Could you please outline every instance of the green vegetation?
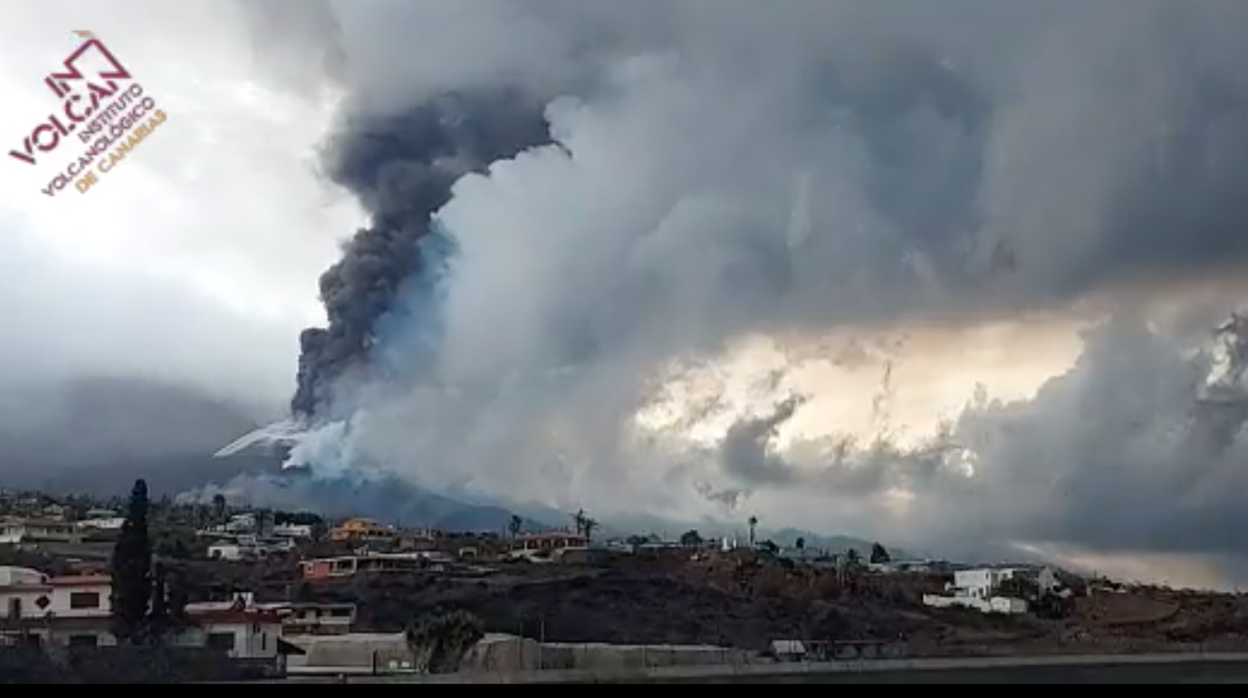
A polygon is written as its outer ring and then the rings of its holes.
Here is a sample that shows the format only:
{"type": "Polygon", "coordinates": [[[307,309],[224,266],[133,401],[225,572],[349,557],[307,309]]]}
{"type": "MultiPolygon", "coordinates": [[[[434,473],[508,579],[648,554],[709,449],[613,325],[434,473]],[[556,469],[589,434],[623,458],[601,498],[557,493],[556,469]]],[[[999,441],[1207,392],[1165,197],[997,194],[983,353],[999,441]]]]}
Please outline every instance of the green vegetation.
{"type": "Polygon", "coordinates": [[[111,598],[114,633],[120,641],[140,641],[151,605],[152,595],[152,549],[148,531],[148,493],[145,481],[140,479],[135,482],[131,495],[124,523],[112,557],[112,593],[111,598]]]}
{"type": "Polygon", "coordinates": [[[149,504],[146,482],[139,480],[134,484],[124,522],[112,556],[112,591],[111,595],[113,630],[119,641],[137,644],[160,640],[186,623],[185,608],[188,600],[184,575],[162,563],[153,564],[153,547],[149,532],[149,504]]]}
{"type": "Polygon", "coordinates": [[[423,663],[429,673],[435,675],[456,672],[463,657],[484,635],[483,625],[479,618],[463,610],[447,611],[436,610],[418,618],[406,631],[407,641],[413,652],[423,663]]]}

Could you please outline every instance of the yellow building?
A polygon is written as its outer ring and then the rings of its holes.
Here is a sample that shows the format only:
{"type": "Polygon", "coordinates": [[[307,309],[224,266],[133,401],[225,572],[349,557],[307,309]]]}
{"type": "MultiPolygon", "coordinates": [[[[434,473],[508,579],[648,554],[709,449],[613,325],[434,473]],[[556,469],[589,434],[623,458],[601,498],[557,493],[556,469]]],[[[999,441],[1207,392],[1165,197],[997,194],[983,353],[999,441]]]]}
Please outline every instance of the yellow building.
{"type": "Polygon", "coordinates": [[[362,518],[357,518],[346,521],[341,525],[331,530],[330,537],[332,541],[359,542],[393,541],[398,534],[392,528],[371,520],[362,518]]]}

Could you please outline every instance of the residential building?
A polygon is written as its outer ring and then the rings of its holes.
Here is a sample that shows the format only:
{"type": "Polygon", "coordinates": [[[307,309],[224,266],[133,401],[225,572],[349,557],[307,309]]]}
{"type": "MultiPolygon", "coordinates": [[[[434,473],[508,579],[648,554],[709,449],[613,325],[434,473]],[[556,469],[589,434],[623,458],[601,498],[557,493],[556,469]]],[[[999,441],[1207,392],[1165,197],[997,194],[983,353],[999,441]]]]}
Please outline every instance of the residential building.
{"type": "Polygon", "coordinates": [[[284,554],[295,549],[293,539],[286,538],[262,540],[254,536],[238,536],[230,540],[221,540],[209,546],[207,552],[209,558],[228,561],[237,561],[262,559],[274,554],[284,554]]]}
{"type": "Polygon", "coordinates": [[[0,623],[0,637],[12,637],[23,634],[38,636],[62,644],[112,644],[109,628],[111,582],[107,575],[94,575],[51,577],[36,570],[12,567],[0,567],[0,604],[5,611],[0,623]]]}
{"type": "Polygon", "coordinates": [[[342,542],[393,542],[398,536],[397,532],[391,527],[383,525],[373,520],[362,518],[354,518],[331,530],[330,535],[331,540],[342,542]]]}
{"type": "Polygon", "coordinates": [[[37,542],[51,542],[74,543],[81,542],[83,534],[74,523],[58,520],[42,518],[10,518],[0,523],[0,544],[19,544],[37,542]]]}
{"type": "Polygon", "coordinates": [[[973,598],[986,599],[991,597],[1004,581],[1014,578],[1018,570],[1011,568],[981,568],[956,571],[951,589],[955,594],[973,598]]]}
{"type": "Polygon", "coordinates": [[[360,574],[411,573],[428,570],[434,565],[445,564],[450,561],[448,557],[435,554],[415,553],[398,553],[394,554],[367,554],[305,560],[300,562],[302,578],[312,581],[355,576],[360,574]]]}
{"type": "Polygon", "coordinates": [[[224,651],[230,658],[252,660],[277,660],[281,654],[282,620],[276,612],[255,605],[249,596],[245,599],[240,598],[232,602],[189,604],[185,612],[193,624],[182,631],[176,641],[178,645],[190,647],[203,647],[224,651]]]}
{"type": "Polygon", "coordinates": [[[275,537],[291,539],[310,539],[313,535],[313,528],[309,525],[282,524],[273,526],[272,535],[275,537]]]}
{"type": "Polygon", "coordinates": [[[589,546],[590,540],[585,535],[569,532],[547,532],[543,533],[524,534],[517,536],[514,541],[514,549],[520,551],[551,551],[565,549],[585,548],[589,546]]]}
{"type": "Polygon", "coordinates": [[[109,616],[108,598],[111,588],[111,579],[105,575],[93,575],[58,577],[50,577],[36,570],[16,567],[0,567],[0,598],[6,611],[5,618],[12,620],[43,618],[50,616],[109,616]]]}
{"type": "Polygon", "coordinates": [[[975,609],[985,613],[1022,614],[1028,611],[1027,601],[998,594],[1002,583],[1026,572],[1013,568],[982,568],[955,571],[953,583],[946,586],[946,595],[924,595],[923,600],[925,605],[938,608],[961,607],[975,609]]]}
{"type": "Polygon", "coordinates": [[[878,574],[920,574],[929,573],[937,570],[939,565],[927,560],[894,560],[889,562],[875,563],[868,563],[867,568],[870,572],[878,574]]]}
{"type": "Polygon", "coordinates": [[[110,516],[112,517],[96,517],[84,519],[77,522],[77,525],[80,530],[89,535],[93,532],[98,531],[106,531],[111,532],[120,530],[124,524],[124,517],[110,516]]]}
{"type": "MultiPolygon", "coordinates": [[[[14,642],[18,637],[35,638],[42,643],[73,646],[109,646],[117,644],[111,629],[110,577],[103,575],[53,577],[32,569],[0,566],[0,602],[8,612],[0,621],[0,641],[14,642]]],[[[234,659],[277,661],[282,653],[280,642],[283,624],[278,612],[256,606],[249,595],[241,595],[232,601],[188,605],[186,612],[191,624],[177,635],[173,644],[186,647],[206,647],[221,650],[234,659]]]]}
{"type": "Polygon", "coordinates": [[[55,521],[64,521],[67,513],[66,507],[55,503],[51,503],[41,509],[41,513],[42,518],[55,521]]]}
{"type": "Polygon", "coordinates": [[[427,551],[436,549],[438,540],[438,533],[429,529],[416,529],[414,530],[401,530],[397,532],[396,544],[398,549],[404,551],[427,551]]]}
{"type": "Polygon", "coordinates": [[[239,535],[240,534],[253,534],[257,532],[258,528],[257,517],[255,513],[248,512],[231,516],[231,517],[221,528],[224,533],[239,535]]]}
{"type": "Polygon", "coordinates": [[[210,545],[207,549],[207,554],[210,559],[228,561],[238,561],[255,559],[261,556],[255,546],[240,544],[236,542],[223,542],[210,545]]]}
{"type": "Polygon", "coordinates": [[[285,602],[284,603],[260,604],[260,607],[276,613],[282,623],[282,632],[284,637],[308,635],[340,635],[350,633],[357,617],[357,609],[355,604],[347,603],[334,604],[285,602]]]}

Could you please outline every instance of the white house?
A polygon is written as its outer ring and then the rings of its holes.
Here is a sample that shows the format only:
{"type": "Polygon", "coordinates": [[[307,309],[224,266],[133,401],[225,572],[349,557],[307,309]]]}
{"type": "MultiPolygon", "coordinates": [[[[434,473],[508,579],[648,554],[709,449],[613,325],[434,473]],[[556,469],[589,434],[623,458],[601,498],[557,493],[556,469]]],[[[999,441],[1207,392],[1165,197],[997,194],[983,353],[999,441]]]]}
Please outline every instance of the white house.
{"type": "Polygon", "coordinates": [[[83,530],[110,531],[119,531],[124,525],[125,519],[122,517],[110,516],[112,517],[97,517],[85,519],[77,522],[78,528],[83,530]]]}
{"type": "Polygon", "coordinates": [[[284,524],[273,526],[272,534],[274,537],[294,539],[308,539],[312,537],[313,531],[312,527],[308,525],[284,524]]]}
{"type": "MultiPolygon", "coordinates": [[[[105,646],[117,644],[111,629],[111,579],[105,575],[53,577],[32,569],[0,566],[0,601],[6,613],[0,626],[0,642],[11,641],[20,636],[33,636],[48,644],[88,646],[105,646]]],[[[282,620],[276,612],[256,607],[247,596],[224,604],[189,604],[185,612],[193,624],[174,640],[179,646],[220,648],[236,659],[276,660],[279,655],[278,641],[282,633],[282,620]]]]}
{"type": "Polygon", "coordinates": [[[1002,596],[997,593],[1002,583],[1017,576],[1019,570],[1011,568],[982,568],[955,572],[953,583],[947,586],[945,595],[924,595],[923,599],[924,605],[940,608],[960,607],[975,609],[985,613],[1022,614],[1027,612],[1028,606],[1026,600],[1002,596]]]}
{"type": "Polygon", "coordinates": [[[231,602],[189,604],[186,609],[187,616],[193,622],[193,626],[183,631],[176,644],[193,647],[204,647],[225,651],[231,658],[255,660],[277,660],[280,653],[279,642],[282,635],[282,620],[276,612],[256,606],[249,595],[243,595],[231,602]]]}
{"type": "Polygon", "coordinates": [[[954,581],[950,589],[954,594],[979,599],[988,599],[1003,582],[1014,578],[1019,571],[1012,568],[984,568],[959,571],[954,573],[954,581]]]}
{"type": "Polygon", "coordinates": [[[221,540],[209,546],[207,552],[209,558],[230,561],[251,560],[264,558],[271,554],[278,554],[288,552],[296,548],[293,539],[287,538],[281,538],[263,541],[252,535],[240,535],[231,540],[221,540]]]}
{"type": "Polygon", "coordinates": [[[227,542],[210,545],[207,550],[208,556],[212,559],[228,561],[240,561],[246,559],[250,559],[258,556],[254,546],[245,546],[235,542],[227,542]]]}
{"type": "Polygon", "coordinates": [[[257,532],[258,526],[258,521],[255,513],[249,512],[245,513],[233,515],[223,527],[223,532],[234,534],[245,534],[257,532]]]}
{"type": "Polygon", "coordinates": [[[45,518],[50,520],[61,521],[65,520],[66,510],[65,506],[53,503],[44,507],[41,511],[41,515],[45,518]]]}
{"type": "Polygon", "coordinates": [[[75,524],[59,520],[41,519],[19,519],[9,518],[0,523],[0,544],[17,544],[35,542],[56,542],[75,543],[81,541],[82,535],[75,524]]]}
{"type": "Polygon", "coordinates": [[[112,637],[108,630],[110,611],[109,597],[111,589],[109,576],[99,575],[50,577],[36,570],[13,567],[0,567],[0,604],[3,608],[5,622],[0,637],[17,635],[27,633],[61,644],[112,644],[112,637]]]}
{"type": "Polygon", "coordinates": [[[925,560],[892,560],[892,561],[880,563],[869,563],[867,566],[868,571],[877,574],[918,574],[931,572],[935,566],[931,561],[925,560]]]}

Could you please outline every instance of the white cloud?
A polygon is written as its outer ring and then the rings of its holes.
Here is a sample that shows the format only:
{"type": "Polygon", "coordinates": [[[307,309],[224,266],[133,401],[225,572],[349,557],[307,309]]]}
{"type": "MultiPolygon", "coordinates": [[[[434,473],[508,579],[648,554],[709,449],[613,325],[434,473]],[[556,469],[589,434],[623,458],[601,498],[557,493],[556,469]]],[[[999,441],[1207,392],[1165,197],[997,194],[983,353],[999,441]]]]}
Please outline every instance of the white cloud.
{"type": "Polygon", "coordinates": [[[167,121],[86,194],[67,188],[51,198],[39,192],[82,146],[73,138],[35,168],[7,157],[0,164],[0,206],[8,212],[0,224],[0,263],[8,272],[0,283],[10,306],[4,332],[16,341],[7,343],[1,373],[20,376],[89,373],[152,373],[268,405],[282,404],[291,389],[299,328],[322,317],[316,298],[316,277],[337,255],[337,244],[363,219],[355,204],[317,178],[315,147],[327,129],[337,99],[319,72],[310,84],[292,86],[279,83],[270,49],[282,40],[251,35],[250,17],[235,2],[55,2],[15,3],[0,10],[0,39],[6,47],[0,86],[6,96],[0,131],[6,153],[59,105],[41,81],[80,41],[71,30],[90,30],[100,36],[168,115],[167,121]]]}

